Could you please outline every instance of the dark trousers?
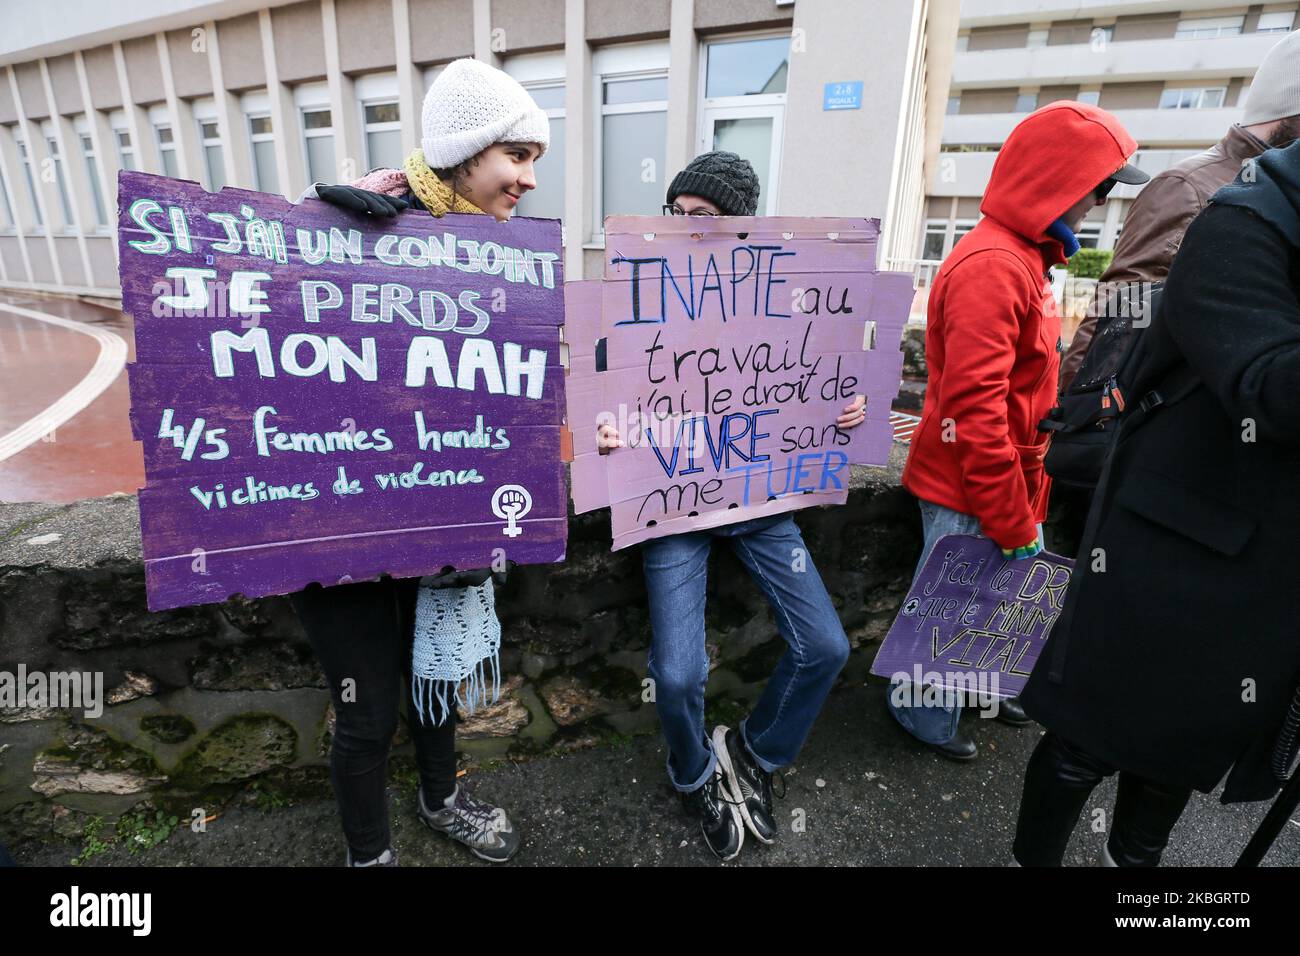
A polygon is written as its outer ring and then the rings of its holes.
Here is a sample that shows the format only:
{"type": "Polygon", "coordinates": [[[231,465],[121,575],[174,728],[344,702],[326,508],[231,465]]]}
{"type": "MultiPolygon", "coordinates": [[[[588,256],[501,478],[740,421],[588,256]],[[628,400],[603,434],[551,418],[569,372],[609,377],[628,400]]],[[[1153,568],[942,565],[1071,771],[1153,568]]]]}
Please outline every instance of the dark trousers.
{"type": "MultiPolygon", "coordinates": [[[[1060,866],[1070,837],[1087,800],[1101,779],[1117,770],[1049,731],[1039,742],[1027,766],[1013,852],[1021,866],[1060,866]]],[[[1118,866],[1157,866],[1175,825],[1190,798],[1190,788],[1169,787],[1120,770],[1117,795],[1107,847],[1118,866]]]]}
{"type": "Polygon", "coordinates": [[[422,724],[410,703],[411,657],[418,578],[378,580],[323,588],[315,584],[289,597],[327,677],[337,719],[330,757],[330,771],[346,839],[355,861],[373,860],[391,845],[386,796],[388,756],[398,720],[399,701],[406,697],[408,722],[427,806],[435,807],[455,790],[455,709],[440,726],[422,724]]]}

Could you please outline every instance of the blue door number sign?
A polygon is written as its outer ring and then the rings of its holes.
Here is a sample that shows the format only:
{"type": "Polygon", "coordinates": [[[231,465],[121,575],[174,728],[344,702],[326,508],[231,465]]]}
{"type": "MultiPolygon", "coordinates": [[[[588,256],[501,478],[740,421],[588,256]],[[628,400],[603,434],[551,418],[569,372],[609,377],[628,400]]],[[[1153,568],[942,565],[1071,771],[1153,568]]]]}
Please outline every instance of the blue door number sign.
{"type": "Polygon", "coordinates": [[[830,83],[824,84],[824,93],[823,110],[860,109],[862,104],[863,81],[854,81],[850,82],[830,83]]]}

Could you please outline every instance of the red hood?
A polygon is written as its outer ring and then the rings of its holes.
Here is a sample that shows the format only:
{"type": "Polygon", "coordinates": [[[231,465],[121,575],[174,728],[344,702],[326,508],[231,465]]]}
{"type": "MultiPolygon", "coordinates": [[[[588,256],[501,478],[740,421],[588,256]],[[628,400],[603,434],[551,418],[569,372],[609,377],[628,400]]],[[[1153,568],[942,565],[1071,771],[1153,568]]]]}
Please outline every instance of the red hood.
{"type": "Polygon", "coordinates": [[[1092,105],[1069,101],[1057,101],[1034,111],[1015,127],[998,153],[980,208],[980,212],[1036,243],[1048,241],[1047,228],[1088,192],[1124,165],[1137,148],[1137,144],[1113,114],[1092,105]]]}

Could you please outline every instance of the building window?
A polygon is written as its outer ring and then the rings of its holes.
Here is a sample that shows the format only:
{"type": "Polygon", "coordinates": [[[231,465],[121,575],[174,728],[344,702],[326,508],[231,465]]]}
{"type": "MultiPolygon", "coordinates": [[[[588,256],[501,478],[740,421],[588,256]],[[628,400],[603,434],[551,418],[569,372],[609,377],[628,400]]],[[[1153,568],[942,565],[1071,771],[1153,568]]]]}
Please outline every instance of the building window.
{"type": "Polygon", "coordinates": [[[947,98],[946,115],[956,115],[960,113],[960,107],[961,99],[960,95],[954,95],[947,98]]]}
{"type": "Polygon", "coordinates": [[[159,155],[160,165],[164,175],[174,178],[179,177],[177,150],[172,127],[168,125],[157,125],[155,129],[159,155]]]}
{"type": "Polygon", "coordinates": [[[977,220],[956,220],[954,229],[953,246],[955,247],[958,241],[973,229],[976,224],[977,220]]]}
{"type": "Polygon", "coordinates": [[[332,115],[330,109],[304,109],[301,115],[304,134],[308,177],[312,183],[332,183],[337,177],[334,156],[334,139],[332,125],[332,115]]]}
{"type": "Polygon", "coordinates": [[[1013,112],[1020,113],[1026,113],[1034,111],[1037,107],[1038,94],[1034,93],[1026,94],[1022,93],[1017,96],[1013,112]]]}
{"type": "Polygon", "coordinates": [[[250,140],[253,157],[254,188],[259,191],[271,193],[279,192],[278,174],[276,164],[274,134],[270,116],[248,116],[250,140]]]}
{"type": "Polygon", "coordinates": [[[1162,109],[1198,109],[1219,108],[1223,106],[1226,93],[1226,87],[1213,87],[1211,88],[1178,88],[1166,89],[1162,92],[1158,107],[1162,109]]]}
{"type": "Polygon", "coordinates": [[[938,261],[943,259],[945,252],[944,248],[948,224],[947,220],[933,219],[926,222],[920,256],[921,260],[938,261]]]}
{"type": "Polygon", "coordinates": [[[964,33],[957,36],[956,48],[956,52],[967,52],[970,37],[969,33],[964,33]]]}
{"type": "Polygon", "coordinates": [[[205,120],[199,122],[201,145],[204,154],[206,173],[206,189],[215,192],[224,187],[227,183],[221,140],[218,122],[214,120],[205,120]]]}
{"type": "Polygon", "coordinates": [[[1047,45],[1050,31],[1047,29],[1037,29],[1028,31],[1026,47],[1031,49],[1044,47],[1047,45]]]}
{"type": "Polygon", "coordinates": [[[1191,18],[1180,20],[1177,26],[1175,37],[1181,39],[1205,39],[1241,35],[1244,23],[1244,15],[1236,16],[1191,18]]]}
{"type": "Polygon", "coordinates": [[[17,225],[17,221],[14,210],[5,179],[0,176],[0,197],[5,218],[2,224],[4,231],[11,231],[16,229],[17,225]]]}
{"type": "Polygon", "coordinates": [[[124,129],[114,129],[121,169],[134,170],[138,169],[129,131],[124,129]]]}
{"type": "Polygon", "coordinates": [[[565,88],[562,80],[550,83],[529,84],[525,87],[539,107],[545,111],[549,120],[550,142],[544,157],[535,169],[538,188],[525,193],[518,204],[518,213],[532,217],[562,219],[564,214],[565,196],[565,88]]]}
{"type": "Polygon", "coordinates": [[[1113,41],[1114,31],[1114,25],[1093,27],[1090,32],[1089,41],[1092,46],[1098,48],[1103,49],[1113,41]]]}
{"type": "Polygon", "coordinates": [[[771,38],[738,40],[710,43],[707,48],[705,98],[761,95],[786,92],[790,43],[789,36],[771,38]]]}
{"type": "Polygon", "coordinates": [[[760,182],[759,215],[774,213],[776,208],[783,124],[787,89],[790,36],[783,35],[774,37],[750,38],[708,43],[705,48],[705,76],[698,152],[721,149],[735,152],[750,161],[760,182]]]}
{"type": "Polygon", "coordinates": [[[5,231],[12,231],[16,229],[16,220],[14,214],[12,205],[7,190],[2,182],[0,182],[0,196],[3,200],[3,207],[5,215],[4,227],[5,231]]]}
{"type": "Polygon", "coordinates": [[[1076,98],[1077,102],[1096,106],[1099,102],[1099,95],[1100,91],[1094,90],[1092,91],[1082,91],[1077,94],[1076,98]]]}
{"type": "Polygon", "coordinates": [[[1076,234],[1076,238],[1082,248],[1094,249],[1098,248],[1102,229],[1102,224],[1098,223],[1084,223],[1076,234]]]}
{"type": "Polygon", "coordinates": [[[89,182],[97,224],[102,227],[107,226],[108,221],[92,139],[89,135],[80,134],[79,138],[89,182]]]}
{"type": "Polygon", "coordinates": [[[28,190],[37,228],[43,228],[44,224],[30,158],[25,141],[17,140],[17,146],[18,152],[28,190]]]}
{"type": "Polygon", "coordinates": [[[398,101],[380,103],[369,103],[364,106],[364,128],[368,169],[383,168],[402,168],[404,159],[402,153],[401,128],[398,101]]]}
{"type": "Polygon", "coordinates": [[[1261,13],[1257,24],[1257,32],[1264,33],[1283,33],[1290,32],[1294,23],[1295,11],[1283,11],[1279,12],[1261,13]]]}
{"type": "Polygon", "coordinates": [[[597,223],[609,215],[655,215],[661,211],[665,189],[665,143],[667,127],[667,74],[602,78],[600,105],[600,166],[597,223]]]}
{"type": "Polygon", "coordinates": [[[76,228],[63,160],[60,153],[57,139],[51,136],[46,138],[49,156],[53,164],[56,184],[60,202],[63,223],[65,231],[75,231],[76,228]]]}

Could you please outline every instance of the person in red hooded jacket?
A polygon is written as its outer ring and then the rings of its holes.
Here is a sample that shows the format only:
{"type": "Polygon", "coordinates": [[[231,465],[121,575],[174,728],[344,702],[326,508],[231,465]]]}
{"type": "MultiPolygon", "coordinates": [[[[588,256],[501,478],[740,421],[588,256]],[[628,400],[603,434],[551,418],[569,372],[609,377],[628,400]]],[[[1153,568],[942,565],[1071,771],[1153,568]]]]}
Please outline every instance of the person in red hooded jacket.
{"type": "MultiPolygon", "coordinates": [[[[1061,321],[1050,286],[1049,270],[1079,249],[1075,233],[1089,209],[1102,204],[1115,182],[1142,183],[1150,177],[1127,162],[1138,145],[1113,115],[1092,105],[1061,100],[1034,111],[1015,127],[999,152],[980,207],[983,218],[955,247],[938,271],[929,297],[926,353],[929,377],[921,422],[915,432],[902,482],[922,506],[924,544],[918,572],[937,540],[947,534],[982,534],[994,540],[1009,559],[1030,557],[1042,548],[1041,524],[1046,514],[1050,482],[1042,467],[1047,438],[1036,429],[1057,399],[1061,321]]],[[[955,760],[975,759],[975,742],[957,732],[961,706],[955,696],[944,703],[923,706],[913,685],[898,678],[889,693],[890,711],[903,727],[940,754],[955,760]]],[[[1002,701],[996,716],[1018,727],[1030,722],[1016,701],[1002,701]]]]}

